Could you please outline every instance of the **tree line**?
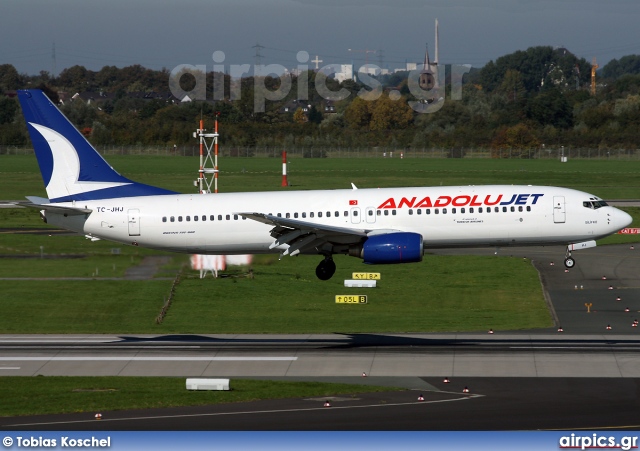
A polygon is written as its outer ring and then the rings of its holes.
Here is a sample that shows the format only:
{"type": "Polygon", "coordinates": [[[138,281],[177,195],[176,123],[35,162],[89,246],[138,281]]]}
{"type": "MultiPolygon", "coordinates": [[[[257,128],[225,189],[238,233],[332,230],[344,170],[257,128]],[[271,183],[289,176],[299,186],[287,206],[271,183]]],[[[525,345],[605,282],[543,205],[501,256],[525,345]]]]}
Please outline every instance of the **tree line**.
{"type": "MultiPolygon", "coordinates": [[[[96,72],[77,65],[66,69],[55,78],[45,71],[35,76],[21,74],[10,64],[0,65],[0,91],[10,95],[0,97],[0,145],[24,146],[28,144],[26,129],[12,90],[39,86],[55,101],[65,97],[61,109],[92,143],[102,145],[182,145],[195,143],[192,134],[202,116],[210,129],[217,113],[221,124],[221,145],[246,147],[365,148],[376,146],[401,149],[419,149],[437,147],[451,149],[450,156],[462,157],[467,148],[491,149],[493,155],[531,155],[530,149],[559,146],[635,151],[640,133],[640,56],[632,55],[611,61],[599,71],[596,96],[590,95],[591,67],[586,60],[576,57],[566,50],[540,46],[505,55],[463,75],[460,100],[452,99],[452,71],[447,69],[438,98],[423,100],[412,90],[409,72],[402,72],[376,77],[376,89],[369,83],[348,80],[341,83],[321,73],[310,71],[291,77],[291,89],[280,100],[266,101],[264,111],[255,111],[257,87],[272,93],[282,86],[279,77],[246,77],[235,81],[225,74],[206,73],[206,100],[183,102],[168,95],[169,70],[156,71],[137,65],[121,68],[106,66],[96,72]],[[342,98],[332,100],[320,95],[320,84],[333,93],[342,92],[342,98]],[[224,99],[214,101],[214,90],[224,84],[224,99]],[[298,86],[307,86],[308,99],[297,99],[298,86]],[[74,93],[96,93],[91,102],[85,96],[70,100],[74,93]],[[417,103],[434,112],[424,113],[411,106],[417,103]],[[239,98],[231,96],[234,89],[241,94],[239,98]]],[[[182,76],[181,85],[188,92],[195,80],[182,76]]]]}

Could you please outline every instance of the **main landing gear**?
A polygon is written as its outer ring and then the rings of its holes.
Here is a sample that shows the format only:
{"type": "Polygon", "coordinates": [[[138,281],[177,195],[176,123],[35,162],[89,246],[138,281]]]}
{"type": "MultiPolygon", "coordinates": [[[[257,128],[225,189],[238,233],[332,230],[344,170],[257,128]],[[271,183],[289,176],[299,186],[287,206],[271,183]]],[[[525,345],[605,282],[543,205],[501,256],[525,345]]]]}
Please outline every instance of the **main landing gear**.
{"type": "Polygon", "coordinates": [[[564,264],[567,269],[570,269],[574,267],[575,265],[575,261],[572,257],[571,255],[571,251],[567,248],[567,250],[565,256],[564,264]]]}
{"type": "Polygon", "coordinates": [[[316,273],[317,277],[321,280],[329,280],[334,274],[336,270],[336,265],[331,256],[325,256],[324,260],[320,262],[316,269],[316,273]]]}

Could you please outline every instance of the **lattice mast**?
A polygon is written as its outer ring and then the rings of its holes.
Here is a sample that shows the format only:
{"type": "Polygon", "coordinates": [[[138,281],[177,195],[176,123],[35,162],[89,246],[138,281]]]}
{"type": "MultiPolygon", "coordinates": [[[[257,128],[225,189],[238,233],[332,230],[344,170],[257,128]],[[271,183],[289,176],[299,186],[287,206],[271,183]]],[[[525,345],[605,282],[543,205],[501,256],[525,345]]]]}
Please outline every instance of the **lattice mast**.
{"type": "Polygon", "coordinates": [[[194,134],[194,137],[199,138],[199,142],[200,146],[199,150],[200,164],[198,174],[198,179],[193,183],[199,189],[199,193],[204,194],[212,193],[212,184],[214,193],[218,193],[218,176],[219,172],[218,165],[218,139],[219,135],[218,130],[218,119],[219,113],[216,113],[213,133],[208,133],[204,126],[204,121],[200,119],[199,127],[194,134]]]}

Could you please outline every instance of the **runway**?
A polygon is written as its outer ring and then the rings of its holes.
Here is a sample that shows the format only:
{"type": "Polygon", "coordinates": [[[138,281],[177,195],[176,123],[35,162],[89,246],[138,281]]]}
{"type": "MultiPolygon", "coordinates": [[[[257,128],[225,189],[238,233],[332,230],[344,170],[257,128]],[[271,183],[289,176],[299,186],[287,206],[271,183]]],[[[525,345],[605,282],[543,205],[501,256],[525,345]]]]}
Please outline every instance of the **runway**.
{"type": "MultiPolygon", "coordinates": [[[[556,325],[549,330],[459,334],[249,335],[152,336],[148,335],[6,335],[0,336],[0,375],[94,375],[255,378],[329,381],[404,387],[405,391],[376,394],[358,394],[353,398],[331,400],[331,408],[324,408],[324,400],[296,399],[220,405],[206,407],[103,413],[103,422],[96,422],[90,414],[0,419],[2,428],[37,430],[81,430],[85,429],[140,430],[498,430],[596,428],[640,428],[640,354],[640,335],[633,322],[640,309],[640,255],[628,245],[613,245],[573,253],[578,266],[566,273],[562,264],[565,250],[556,248],[527,248],[499,251],[506,255],[527,256],[538,270],[556,325]],[[464,387],[470,387],[470,394],[461,393],[464,387]],[[417,401],[419,393],[426,400],[417,401]]],[[[441,253],[463,253],[450,250],[441,253]]]]}

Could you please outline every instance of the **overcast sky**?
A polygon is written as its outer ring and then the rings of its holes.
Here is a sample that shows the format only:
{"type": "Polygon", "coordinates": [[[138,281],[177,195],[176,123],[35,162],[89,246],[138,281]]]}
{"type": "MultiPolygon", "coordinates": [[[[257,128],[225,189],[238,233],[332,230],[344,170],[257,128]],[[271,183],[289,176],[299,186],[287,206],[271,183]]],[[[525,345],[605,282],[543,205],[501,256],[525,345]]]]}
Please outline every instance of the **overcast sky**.
{"type": "Polygon", "coordinates": [[[208,71],[213,69],[212,52],[221,50],[226,56],[224,64],[255,64],[256,44],[261,45],[262,64],[278,64],[294,68],[298,63],[296,56],[299,51],[307,51],[313,60],[317,54],[324,63],[364,63],[366,54],[369,62],[379,64],[380,56],[362,50],[382,50],[382,66],[390,68],[403,67],[406,61],[415,62],[422,60],[427,41],[432,57],[434,53],[434,19],[440,19],[440,62],[480,66],[503,55],[537,45],[561,46],[590,61],[595,56],[601,66],[613,58],[640,53],[640,0],[276,0],[0,0],[0,64],[11,63],[22,73],[35,74],[42,70],[53,71],[52,45],[55,41],[56,71],[78,64],[96,71],[106,65],[124,66],[138,64],[155,69],[164,67],[171,69],[180,64],[206,65],[208,71]]]}

